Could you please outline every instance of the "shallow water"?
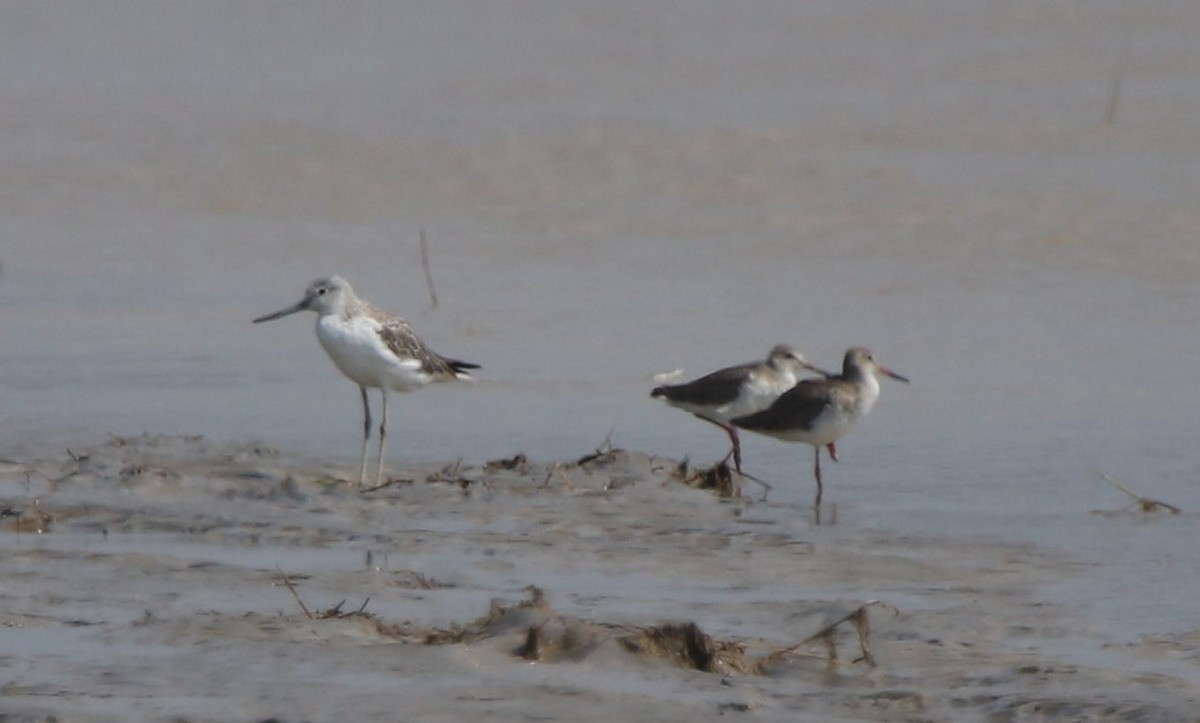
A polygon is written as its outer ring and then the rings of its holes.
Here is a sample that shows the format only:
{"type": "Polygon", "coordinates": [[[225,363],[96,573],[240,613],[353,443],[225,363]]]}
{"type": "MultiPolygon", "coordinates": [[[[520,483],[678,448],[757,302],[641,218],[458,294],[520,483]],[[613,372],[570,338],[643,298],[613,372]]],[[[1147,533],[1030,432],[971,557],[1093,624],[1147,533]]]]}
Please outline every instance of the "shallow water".
{"type": "MultiPolygon", "coordinates": [[[[435,350],[483,364],[477,385],[405,395],[393,406],[391,459],[480,462],[521,451],[537,459],[572,458],[603,443],[706,463],[725,451],[720,432],[646,398],[653,374],[682,367],[689,376],[758,356],[787,340],[829,368],[851,344],[866,344],[913,384],[885,384],[881,403],[825,469],[838,526],[812,534],[856,536],[874,531],[1034,542],[1076,558],[1087,572],[1044,590],[1049,599],[1086,610],[1102,643],[1193,629],[1197,580],[1200,389],[1193,370],[1200,351],[1199,91],[1194,34],[1200,7],[1163,1],[1130,10],[1122,3],[778,4],[733,12],[725,5],[598,7],[583,3],[536,3],[510,7],[304,5],[281,16],[257,8],[14,6],[1,11],[6,174],[0,180],[0,306],[7,339],[0,395],[8,457],[146,431],[263,442],[354,465],[359,424],[358,394],[323,357],[304,316],[253,327],[249,319],[293,302],[313,277],[338,271],[372,302],[405,313],[435,350]],[[1130,501],[1094,474],[1097,469],[1186,511],[1182,516],[1096,515],[1130,501]],[[427,229],[440,306],[430,309],[416,240],[427,229]],[[1109,81],[1125,65],[1116,122],[1103,123],[1109,81]]],[[[812,489],[809,448],[746,438],[746,469],[775,484],[769,515],[804,517],[812,489]]]]}

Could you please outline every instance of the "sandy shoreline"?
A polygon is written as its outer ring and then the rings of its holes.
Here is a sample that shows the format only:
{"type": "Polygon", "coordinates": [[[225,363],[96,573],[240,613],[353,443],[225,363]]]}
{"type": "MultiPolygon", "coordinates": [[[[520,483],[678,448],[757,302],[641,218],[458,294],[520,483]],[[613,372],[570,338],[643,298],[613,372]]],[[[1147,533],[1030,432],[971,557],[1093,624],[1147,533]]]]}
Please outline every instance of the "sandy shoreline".
{"type": "Polygon", "coordinates": [[[12,513],[4,519],[2,666],[9,672],[0,707],[5,720],[459,720],[486,715],[488,720],[691,720],[730,716],[758,720],[1040,720],[1044,719],[1183,720],[1194,714],[1195,690],[1189,680],[1153,670],[1154,662],[1195,660],[1200,641],[1183,635],[1110,652],[1129,665],[1084,666],[1070,659],[1088,633],[1088,620],[1039,596],[1041,585],[1079,573],[1083,565],[1053,551],[995,540],[916,538],[838,524],[814,528],[803,510],[772,503],[725,500],[670,479],[677,461],[606,449],[553,465],[514,457],[502,463],[394,470],[395,484],[360,495],[332,467],[255,445],[226,445],[195,437],[139,437],[42,459],[5,461],[0,506],[12,513]],[[854,619],[788,653],[782,652],[871,601],[869,641],[877,665],[862,661],[854,619]],[[828,640],[834,640],[839,661],[830,663],[828,640]]]}

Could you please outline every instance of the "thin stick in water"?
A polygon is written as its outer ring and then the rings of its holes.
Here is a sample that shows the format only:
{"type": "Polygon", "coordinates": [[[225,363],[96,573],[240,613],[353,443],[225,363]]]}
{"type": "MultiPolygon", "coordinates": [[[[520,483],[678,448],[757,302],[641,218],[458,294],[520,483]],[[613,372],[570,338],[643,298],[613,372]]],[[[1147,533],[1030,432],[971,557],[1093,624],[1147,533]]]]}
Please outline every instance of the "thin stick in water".
{"type": "Polygon", "coordinates": [[[1182,509],[1174,505],[1139,495],[1129,489],[1118,481],[1106,474],[1097,470],[1093,470],[1097,475],[1134,500],[1134,502],[1142,512],[1152,512],[1158,509],[1164,509],[1168,511],[1172,514],[1181,514],[1182,509]]]}
{"type": "Polygon", "coordinates": [[[287,588],[292,594],[309,620],[313,619],[313,615],[306,606],[287,575],[282,570],[277,564],[276,569],[287,588]]]}
{"type": "Polygon", "coordinates": [[[1104,117],[1104,125],[1111,126],[1115,121],[1117,115],[1120,99],[1122,86],[1127,72],[1131,53],[1132,31],[1127,29],[1123,37],[1121,54],[1109,80],[1109,88],[1104,117]]]}
{"type": "Polygon", "coordinates": [[[432,308],[437,308],[438,304],[438,299],[432,274],[429,259],[425,227],[421,227],[419,232],[421,259],[425,277],[431,301],[432,308]]]}

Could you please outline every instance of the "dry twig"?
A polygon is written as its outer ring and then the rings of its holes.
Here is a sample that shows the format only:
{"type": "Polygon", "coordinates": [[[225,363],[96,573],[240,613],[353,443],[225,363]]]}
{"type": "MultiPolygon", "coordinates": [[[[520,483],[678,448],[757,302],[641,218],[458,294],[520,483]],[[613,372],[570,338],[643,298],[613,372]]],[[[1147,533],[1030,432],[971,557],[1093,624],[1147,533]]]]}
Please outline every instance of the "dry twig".
{"type": "Polygon", "coordinates": [[[1179,514],[1183,511],[1179,507],[1160,501],[1138,495],[1111,477],[1097,470],[1095,473],[1103,479],[1134,500],[1129,506],[1136,506],[1142,513],[1147,513],[1156,511],[1163,508],[1173,514],[1179,514]]]}
{"type": "Polygon", "coordinates": [[[1111,126],[1115,121],[1117,115],[1123,83],[1125,79],[1130,59],[1132,38],[1132,31],[1128,30],[1124,35],[1122,52],[1109,78],[1109,87],[1105,110],[1104,121],[1104,126],[1111,126]]]}
{"type": "Polygon", "coordinates": [[[596,448],[593,452],[585,455],[576,460],[574,464],[579,467],[584,467],[591,464],[604,464],[610,462],[615,458],[617,454],[623,451],[619,448],[614,448],[612,444],[612,431],[610,430],[601,445],[596,448]]]}
{"type": "Polygon", "coordinates": [[[851,663],[864,662],[872,668],[877,665],[869,644],[870,623],[868,609],[873,606],[882,606],[898,613],[895,607],[877,600],[872,600],[863,604],[804,640],[792,646],[776,650],[763,660],[764,666],[791,654],[803,646],[816,641],[824,641],[828,651],[828,661],[830,666],[836,665],[838,659],[835,636],[838,627],[847,622],[851,623],[857,632],[862,655],[851,663]]]}
{"type": "Polygon", "coordinates": [[[421,257],[422,265],[431,301],[431,307],[436,309],[438,305],[438,299],[431,270],[429,259],[425,227],[421,227],[419,231],[421,257]]]}
{"type": "Polygon", "coordinates": [[[300,607],[309,620],[314,619],[314,615],[309,610],[299,595],[296,589],[289,578],[277,564],[276,569],[288,590],[290,591],[300,606],[300,607]]]}

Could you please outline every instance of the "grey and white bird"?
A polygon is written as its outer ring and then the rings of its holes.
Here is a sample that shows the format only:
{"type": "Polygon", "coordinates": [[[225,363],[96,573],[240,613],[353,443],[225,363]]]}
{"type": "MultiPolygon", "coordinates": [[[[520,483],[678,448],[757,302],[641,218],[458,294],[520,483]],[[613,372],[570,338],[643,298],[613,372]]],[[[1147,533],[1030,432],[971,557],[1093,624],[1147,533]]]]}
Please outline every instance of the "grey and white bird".
{"type": "Polygon", "coordinates": [[[814,447],[814,474],[816,481],[815,507],[820,507],[823,492],[820,459],[820,447],[827,446],[836,461],[835,442],[852,432],[861,418],[870,412],[880,396],[880,386],[876,374],[882,374],[904,382],[909,380],[879,364],[869,349],[854,346],[845,353],[842,373],[825,379],[810,379],[799,382],[762,411],[732,419],[733,426],[786,441],[806,443],[814,447]]]}
{"type": "Polygon", "coordinates": [[[733,457],[736,471],[741,474],[741,448],[737,430],[730,421],[766,409],[781,395],[796,385],[802,370],[807,370],[823,375],[827,373],[807,362],[804,356],[786,344],[780,344],[772,348],[766,360],[726,367],[683,384],[658,386],[651,391],[651,396],[662,399],[670,405],[688,412],[725,430],[731,441],[732,449],[725,459],[733,457]]]}
{"type": "Polygon", "coordinates": [[[367,390],[375,387],[381,391],[382,405],[375,484],[382,484],[388,419],[388,391],[414,391],[432,383],[472,379],[468,370],[477,369],[478,365],[442,356],[429,349],[404,318],[381,309],[358,297],[349,283],[337,275],[311,282],[299,303],[255,319],[253,323],[267,322],[302,311],[315,311],[318,316],[315,328],[318,341],[340,371],[359,386],[364,410],[363,439],[358,486],[365,487],[368,449],[372,423],[367,390]]]}

